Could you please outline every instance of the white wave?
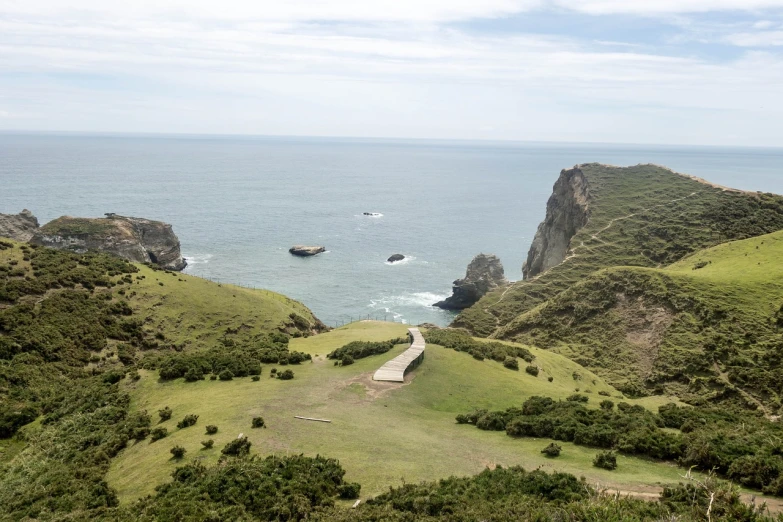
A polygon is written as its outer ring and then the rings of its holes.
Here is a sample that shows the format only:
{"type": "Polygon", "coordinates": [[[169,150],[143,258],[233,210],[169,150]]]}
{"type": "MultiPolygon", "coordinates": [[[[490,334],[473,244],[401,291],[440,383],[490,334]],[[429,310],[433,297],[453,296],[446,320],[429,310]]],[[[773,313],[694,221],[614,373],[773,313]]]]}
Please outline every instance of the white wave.
{"type": "Polygon", "coordinates": [[[390,265],[403,265],[407,264],[416,259],[416,257],[414,256],[406,256],[404,259],[399,261],[393,262],[386,261],[385,264],[390,265]]]}
{"type": "Polygon", "coordinates": [[[433,303],[443,300],[451,294],[441,294],[430,292],[415,292],[413,293],[391,296],[387,296],[371,301],[370,307],[374,308],[385,307],[388,311],[388,307],[403,306],[417,306],[432,307],[433,303]]]}
{"type": "Polygon", "coordinates": [[[209,263],[213,256],[212,254],[195,254],[191,256],[183,256],[183,257],[189,265],[205,264],[209,263]]]}

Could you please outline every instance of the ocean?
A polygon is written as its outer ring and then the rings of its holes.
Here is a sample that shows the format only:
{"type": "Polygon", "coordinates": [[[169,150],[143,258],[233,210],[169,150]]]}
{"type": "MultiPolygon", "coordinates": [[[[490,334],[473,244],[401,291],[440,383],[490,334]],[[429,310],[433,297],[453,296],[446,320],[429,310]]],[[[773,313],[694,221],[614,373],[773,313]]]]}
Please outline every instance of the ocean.
{"type": "Polygon", "coordinates": [[[330,327],[362,318],[447,325],[455,314],[430,306],[450,294],[451,281],[464,276],[467,264],[478,252],[498,254],[510,280],[521,279],[521,267],[560,170],[579,163],[598,162],[619,165],[655,163],[723,185],[752,191],[783,192],[783,149],[413,140],[258,137],[13,134],[0,134],[0,213],[17,213],[27,207],[44,223],[61,215],[99,217],[108,212],[171,222],[189,264],[186,273],[223,282],[275,290],[303,302],[330,327]],[[294,244],[324,245],[328,252],[311,258],[296,258],[287,251],[294,244]],[[404,254],[407,260],[391,265],[385,260],[394,253],[404,254]]]}

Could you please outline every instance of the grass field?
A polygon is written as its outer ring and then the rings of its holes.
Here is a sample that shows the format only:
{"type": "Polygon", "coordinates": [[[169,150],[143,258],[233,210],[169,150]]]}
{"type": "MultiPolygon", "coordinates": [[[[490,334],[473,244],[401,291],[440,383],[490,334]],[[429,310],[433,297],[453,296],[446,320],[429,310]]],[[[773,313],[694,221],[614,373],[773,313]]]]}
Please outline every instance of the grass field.
{"type": "MultiPolygon", "coordinates": [[[[281,294],[265,290],[256,290],[225,284],[217,284],[207,280],[179,273],[154,270],[145,266],[137,265],[141,271],[133,277],[133,283],[125,288],[125,294],[129,299],[129,303],[145,322],[147,329],[155,333],[163,333],[167,342],[187,348],[197,348],[210,347],[230,329],[237,332],[237,336],[249,337],[257,333],[281,329],[293,330],[296,326],[291,314],[301,318],[301,323],[316,329],[318,322],[306,306],[281,294]]],[[[308,330],[305,326],[299,330],[308,330]]]]}
{"type": "MultiPolygon", "coordinates": [[[[539,394],[564,399],[579,387],[596,407],[602,390],[616,399],[622,395],[590,372],[557,354],[531,348],[542,371],[538,377],[510,370],[493,361],[477,361],[468,355],[428,344],[424,362],[404,385],[371,381],[372,372],[407,347],[401,344],[388,353],[359,360],[348,367],[335,367],[324,354],[352,340],[384,340],[405,334],[406,326],[392,323],[358,322],[322,335],[292,341],[292,349],[318,354],[311,363],[291,367],[297,376],[292,382],[268,378],[270,367],[265,367],[259,383],[244,378],[231,381],[160,382],[154,372],[144,372],[137,383],[123,383],[132,393],[132,410],[146,409],[157,419],[156,411],[168,405],[174,412],[172,419],[161,424],[169,429],[170,436],[153,443],[146,440],[126,448],[113,463],[107,479],[125,502],[152,492],[156,484],[165,482],[178,463],[170,459],[169,449],[178,443],[188,450],[184,460],[195,459],[214,464],[222,447],[243,432],[253,443],[254,454],[321,454],[340,459],[350,480],[362,483],[362,496],[378,494],[391,485],[476,473],[488,466],[521,464],[527,468],[556,469],[586,476],[593,483],[622,486],[622,490],[642,490],[654,484],[677,482],[681,469],[665,464],[620,456],[620,469],[612,473],[591,467],[594,450],[565,443],[562,457],[552,461],[539,453],[549,441],[530,439],[515,440],[502,433],[485,432],[454,423],[454,415],[478,408],[498,409],[520,404],[526,397],[539,394]],[[197,425],[179,431],[175,424],[189,412],[200,415],[197,425]],[[269,428],[251,429],[251,418],[260,414],[269,428]],[[330,419],[330,424],[297,420],[294,415],[330,419]],[[205,425],[216,424],[220,430],[215,436],[205,436],[205,425]],[[200,441],[214,438],[215,448],[202,451],[200,441]],[[580,381],[573,380],[575,370],[583,374],[580,381]]],[[[662,396],[634,402],[653,408],[670,400],[662,396]]]]}

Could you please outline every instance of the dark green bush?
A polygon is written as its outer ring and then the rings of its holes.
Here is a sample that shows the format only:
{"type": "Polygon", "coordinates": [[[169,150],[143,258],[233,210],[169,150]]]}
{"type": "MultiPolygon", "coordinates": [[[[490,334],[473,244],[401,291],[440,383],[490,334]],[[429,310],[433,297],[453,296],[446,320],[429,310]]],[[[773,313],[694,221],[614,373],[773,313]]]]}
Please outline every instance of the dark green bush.
{"type": "Polygon", "coordinates": [[[195,414],[187,414],[181,421],[177,423],[177,428],[182,429],[195,425],[197,421],[199,416],[195,414]]]}
{"type": "Polygon", "coordinates": [[[600,408],[606,410],[612,410],[614,407],[614,402],[610,400],[602,400],[600,403],[600,408]]]}
{"type": "Polygon", "coordinates": [[[178,460],[183,458],[186,452],[186,449],[181,446],[177,445],[173,447],[172,447],[170,451],[173,457],[171,458],[178,460]]]}
{"type": "Polygon", "coordinates": [[[152,429],[150,434],[151,436],[151,443],[161,439],[166,437],[168,434],[167,428],[163,427],[158,427],[153,429],[152,429]]]}
{"type": "Polygon", "coordinates": [[[529,363],[533,361],[534,357],[530,351],[521,347],[498,342],[484,342],[475,340],[465,331],[449,329],[433,329],[427,331],[423,334],[427,342],[470,354],[477,360],[491,359],[503,363],[507,357],[520,358],[529,363]]]}
{"type": "Polygon", "coordinates": [[[539,376],[539,370],[538,366],[533,365],[529,365],[525,368],[525,372],[535,377],[539,376]]]}
{"type": "Polygon", "coordinates": [[[248,455],[252,443],[248,440],[246,436],[231,440],[220,452],[225,455],[237,456],[241,456],[248,455]]]}
{"type": "Polygon", "coordinates": [[[341,499],[354,499],[358,498],[361,490],[361,485],[357,483],[342,483],[338,488],[338,494],[341,499]]]}
{"type": "Polygon", "coordinates": [[[404,338],[398,338],[385,341],[377,342],[353,341],[327,354],[327,359],[342,360],[344,365],[349,365],[355,360],[371,356],[385,353],[392,349],[395,345],[409,342],[404,338]],[[350,358],[351,362],[345,364],[346,357],[350,358]]]}
{"type": "Polygon", "coordinates": [[[252,381],[254,382],[258,382],[260,380],[260,376],[258,375],[253,375],[251,378],[252,381]]]}
{"type": "Polygon", "coordinates": [[[210,439],[206,440],[201,442],[203,449],[211,449],[214,445],[214,440],[210,439]]]}
{"type": "Polygon", "coordinates": [[[226,369],[219,373],[218,378],[222,381],[229,381],[233,379],[234,375],[230,370],[226,369]]]}
{"type": "Polygon", "coordinates": [[[266,428],[265,423],[262,417],[254,417],[252,420],[252,428],[266,428]]]}
{"type": "Polygon", "coordinates": [[[218,432],[218,427],[214,425],[207,425],[206,428],[206,434],[214,434],[218,432]]]}
{"type": "Polygon", "coordinates": [[[610,452],[599,452],[596,456],[593,461],[593,466],[608,470],[615,470],[617,467],[617,463],[616,456],[614,452],[608,451],[610,452]]]}
{"type": "Polygon", "coordinates": [[[350,365],[354,363],[354,359],[349,355],[345,355],[341,360],[340,363],[342,366],[346,366],[350,365]]]}
{"type": "Polygon", "coordinates": [[[551,443],[540,452],[550,458],[558,457],[561,453],[562,450],[561,446],[555,443],[551,443]]]}
{"type": "Polygon", "coordinates": [[[519,365],[518,360],[514,357],[506,357],[503,362],[504,367],[515,371],[519,369],[519,365]]]}
{"type": "Polygon", "coordinates": [[[567,401],[574,402],[588,403],[589,399],[587,396],[579,394],[573,394],[568,397],[567,396],[567,401]]]}
{"type": "Polygon", "coordinates": [[[172,410],[167,406],[162,409],[157,411],[161,422],[169,420],[172,416],[172,410]]]}
{"type": "Polygon", "coordinates": [[[277,378],[283,380],[290,380],[294,378],[294,373],[291,369],[287,369],[285,370],[277,373],[277,378]]]}

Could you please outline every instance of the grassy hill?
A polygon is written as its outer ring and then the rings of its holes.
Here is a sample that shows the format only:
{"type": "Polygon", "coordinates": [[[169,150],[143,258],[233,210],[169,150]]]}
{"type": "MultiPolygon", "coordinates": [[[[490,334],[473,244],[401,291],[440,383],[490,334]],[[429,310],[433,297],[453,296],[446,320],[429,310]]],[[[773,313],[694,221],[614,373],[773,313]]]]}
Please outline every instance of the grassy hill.
{"type": "MultiPolygon", "coordinates": [[[[364,358],[349,366],[336,367],[324,355],[352,340],[379,341],[404,335],[405,325],[362,321],[317,336],[292,340],[291,349],[314,355],[313,361],[291,366],[296,376],[291,382],[268,378],[272,365],[265,365],[259,382],[246,378],[225,382],[207,380],[189,383],[181,379],[162,383],[154,372],[143,372],[140,381],[125,380],[122,385],[131,395],[131,411],[155,412],[167,406],[175,412],[170,420],[161,423],[172,435],[151,444],[148,439],[128,446],[113,462],[106,480],[117,490],[121,500],[128,501],[153,492],[155,485],[166,482],[178,463],[168,451],[176,444],[186,448],[188,458],[207,464],[216,462],[224,445],[241,433],[249,437],[257,453],[326,455],[339,459],[350,480],[362,483],[362,496],[379,494],[392,485],[477,473],[487,467],[516,465],[577,473],[602,484],[622,484],[625,490],[643,490],[659,483],[677,483],[679,470],[669,465],[623,456],[619,472],[610,473],[590,466],[596,450],[567,444],[562,457],[555,462],[539,453],[545,444],[539,440],[514,440],[497,433],[486,433],[455,424],[455,415],[477,408],[490,409],[518,406],[527,397],[540,394],[563,400],[581,388],[594,408],[608,395],[616,400],[623,395],[586,369],[557,354],[531,347],[541,371],[537,378],[522,371],[512,371],[491,360],[477,361],[469,355],[428,343],[424,362],[415,372],[411,381],[401,385],[371,381],[372,372],[408,346],[399,344],[392,352],[364,358]],[[200,415],[196,426],[178,430],[174,425],[189,412],[200,415]],[[251,418],[261,415],[268,428],[251,429],[251,418]],[[330,424],[297,420],[295,415],[332,420],[330,424]],[[205,434],[204,425],[217,425],[220,431],[212,437],[205,434]],[[202,450],[201,441],[214,438],[214,449],[202,450]]],[[[663,396],[631,401],[654,409],[672,399],[663,396]]]]}
{"type": "Polygon", "coordinates": [[[585,175],[590,188],[589,221],[571,240],[569,253],[564,262],[537,276],[491,292],[456,318],[454,326],[462,327],[482,336],[507,337],[504,327],[518,317],[575,285],[597,270],[615,266],[631,266],[657,268],[672,264],[697,251],[729,241],[757,236],[783,229],[783,197],[769,194],[749,193],[723,189],[654,165],[645,165],[623,168],[588,163],[575,168],[585,175]]]}

